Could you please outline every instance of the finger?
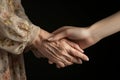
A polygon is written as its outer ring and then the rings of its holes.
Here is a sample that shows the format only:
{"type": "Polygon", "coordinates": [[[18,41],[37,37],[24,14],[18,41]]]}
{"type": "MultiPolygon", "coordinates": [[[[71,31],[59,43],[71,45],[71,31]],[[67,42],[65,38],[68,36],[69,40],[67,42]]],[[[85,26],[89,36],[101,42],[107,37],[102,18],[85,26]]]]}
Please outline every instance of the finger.
{"type": "Polygon", "coordinates": [[[54,41],[59,40],[63,38],[67,37],[66,31],[63,31],[59,33],[51,36],[49,39],[48,37],[48,41],[54,41]]]}
{"type": "Polygon", "coordinates": [[[68,36],[64,35],[65,34],[67,29],[74,28],[71,26],[65,26],[61,28],[60,28],[53,32],[52,31],[52,35],[48,38],[49,41],[53,41],[61,39],[68,36]],[[57,38],[57,36],[58,36],[58,37],[57,38]],[[54,40],[54,38],[55,38],[55,39],[54,40]]]}
{"type": "Polygon", "coordinates": [[[58,65],[56,65],[57,68],[62,68],[58,65]]]}
{"type": "MultiPolygon", "coordinates": [[[[59,51],[57,55],[54,55],[58,58],[59,58],[58,62],[55,62],[61,66],[59,67],[65,67],[73,64],[74,63],[69,60],[71,59],[68,59],[68,57],[64,55],[63,57],[62,52],[59,53],[59,51]],[[60,64],[61,61],[64,65],[60,64]]],[[[70,58],[70,57],[69,56],[69,58],[70,58]]]]}
{"type": "Polygon", "coordinates": [[[48,62],[49,64],[53,64],[53,62],[49,60],[48,62]]]}
{"type": "MultiPolygon", "coordinates": [[[[80,64],[82,64],[82,60],[79,60],[81,59],[75,56],[72,56],[70,52],[68,51],[66,54],[62,53],[64,57],[65,58],[70,62],[80,64]]],[[[66,47],[66,49],[67,49],[67,48],[66,47]]]]}
{"type": "Polygon", "coordinates": [[[56,47],[52,46],[52,45],[51,43],[48,47],[47,45],[46,48],[42,49],[44,50],[38,48],[42,46],[37,42],[38,46],[37,44],[37,47],[40,53],[41,51],[43,55],[44,56],[54,63],[55,63],[63,67],[63,65],[62,65],[58,62],[60,62],[64,63],[64,67],[65,66],[67,66],[72,64],[74,63],[70,62],[61,55],[57,55],[62,52],[60,51],[62,50],[57,49],[56,47]],[[56,54],[57,51],[58,54],[56,54]]]}
{"type": "Polygon", "coordinates": [[[76,59],[78,60],[78,64],[82,64],[82,60],[80,58],[76,59]]]}
{"type": "Polygon", "coordinates": [[[50,57],[49,58],[49,63],[52,64],[54,63],[60,67],[65,67],[66,65],[67,64],[63,63],[64,62],[59,59],[50,57]],[[51,60],[51,61],[50,62],[50,60],[51,60]]]}
{"type": "MultiPolygon", "coordinates": [[[[78,61],[78,57],[72,56],[70,54],[68,50],[72,48],[70,45],[65,42],[65,40],[62,40],[61,39],[62,43],[64,41],[64,43],[63,44],[65,45],[63,45],[64,49],[62,47],[62,49],[58,47],[59,48],[54,47],[54,51],[55,49],[58,53],[56,56],[58,55],[63,57],[68,61],[73,63],[77,63],[81,64],[82,63],[78,61]]],[[[51,47],[52,47],[52,46],[51,45],[51,47]]]]}
{"type": "Polygon", "coordinates": [[[71,26],[65,26],[63,27],[62,27],[58,29],[53,32],[52,33],[52,34],[56,34],[61,32],[67,29],[72,28],[71,26]]]}
{"type": "Polygon", "coordinates": [[[65,40],[65,42],[69,44],[72,48],[76,49],[83,53],[84,53],[84,50],[80,48],[81,47],[77,44],[68,40],[65,40]]]}
{"type": "Polygon", "coordinates": [[[53,54],[50,54],[52,52],[49,49],[46,49],[46,52],[44,53],[44,51],[41,51],[38,49],[39,52],[42,52],[42,54],[45,56],[45,58],[48,58],[50,62],[51,61],[52,63],[54,63],[60,66],[60,67],[64,67],[65,65],[63,62],[59,57],[57,57],[54,55],[53,54]],[[48,54],[47,52],[49,52],[48,54]],[[47,53],[47,54],[46,53],[47,53]],[[61,61],[62,61],[62,62],[61,61]]]}
{"type": "MultiPolygon", "coordinates": [[[[64,63],[61,62],[58,62],[59,64],[56,64],[56,66],[57,68],[65,67],[64,63]],[[59,64],[60,64],[60,65],[59,64]]],[[[49,64],[53,64],[53,62],[51,61],[50,60],[48,61],[49,64]]]]}
{"type": "Polygon", "coordinates": [[[57,65],[58,68],[65,67],[65,64],[64,63],[59,61],[56,65],[57,65]]]}
{"type": "Polygon", "coordinates": [[[62,59],[65,61],[63,63],[66,65],[64,67],[68,66],[73,64],[74,63],[67,60],[63,57],[62,59]]]}
{"type": "MultiPolygon", "coordinates": [[[[63,67],[73,64],[70,60],[70,56],[69,58],[67,55],[64,55],[68,52],[64,51],[61,51],[57,49],[59,48],[55,48],[53,49],[59,52],[56,54],[54,54],[55,56],[59,58],[61,62],[63,62],[65,66],[63,67]]],[[[52,46],[51,45],[51,47],[52,47],[52,46]]]]}
{"type": "MultiPolygon", "coordinates": [[[[66,55],[67,53],[64,49],[63,51],[58,50],[58,48],[54,47],[55,52],[54,53],[57,51],[58,53],[57,54],[54,54],[56,57],[59,58],[61,62],[63,62],[65,66],[64,67],[73,64],[73,61],[71,62],[71,60],[73,60],[71,56],[68,55],[66,55]]],[[[52,46],[51,46],[52,47],[52,46]]],[[[63,67],[63,66],[62,67],[63,67]]]]}
{"type": "Polygon", "coordinates": [[[59,68],[64,68],[66,66],[61,66],[57,64],[56,63],[56,67],[59,68]]]}
{"type": "Polygon", "coordinates": [[[41,45],[38,40],[37,42],[36,40],[37,47],[35,48],[37,48],[39,52],[41,52],[42,55],[46,58],[47,58],[52,62],[59,65],[61,67],[63,67],[67,64],[64,64],[65,61],[58,57],[57,58],[55,54],[57,53],[55,51],[54,53],[54,48],[53,48],[49,45],[50,46],[46,46],[46,48],[42,49],[41,45]],[[41,47],[41,48],[40,49],[40,47],[41,47]]]}
{"type": "Polygon", "coordinates": [[[67,61],[71,62],[71,63],[67,65],[71,65],[73,63],[79,63],[78,59],[77,58],[79,57],[74,57],[72,56],[68,53],[62,53],[62,57],[63,55],[64,57],[67,61]]]}
{"type": "Polygon", "coordinates": [[[67,66],[72,65],[73,63],[70,63],[66,65],[63,64],[62,62],[58,64],[56,64],[56,66],[57,68],[63,68],[67,66]],[[62,64],[61,64],[62,63],[62,64]],[[60,64],[60,65],[59,65],[60,64]],[[62,65],[62,66],[61,65],[62,65]]]}
{"type": "Polygon", "coordinates": [[[69,54],[70,53],[65,54],[67,53],[62,53],[62,56],[68,61],[65,62],[66,66],[68,65],[72,65],[74,63],[79,63],[79,60],[78,62],[77,57],[74,57],[69,54]]]}
{"type": "Polygon", "coordinates": [[[53,54],[50,54],[54,57],[50,60],[54,59],[55,60],[56,58],[56,63],[58,64],[62,67],[63,67],[73,64],[72,62],[68,61],[65,57],[60,54],[63,53],[67,53],[64,51],[61,52],[58,48],[54,47],[51,45],[48,46],[52,47],[47,49],[53,54]],[[61,62],[64,63],[64,66],[59,63],[57,62],[61,62]],[[55,53],[58,52],[58,54],[55,53]],[[58,59],[58,60],[57,61],[57,59],[58,59]]]}
{"type": "Polygon", "coordinates": [[[76,49],[71,49],[70,51],[71,55],[76,56],[74,57],[78,57],[83,60],[88,61],[89,61],[89,58],[84,54],[79,51],[75,50],[76,49]]]}
{"type": "MultiPolygon", "coordinates": [[[[64,63],[63,63],[59,61],[58,63],[57,61],[56,67],[59,68],[65,67],[64,63]]],[[[53,62],[49,61],[48,60],[49,64],[53,64],[53,62]]]]}

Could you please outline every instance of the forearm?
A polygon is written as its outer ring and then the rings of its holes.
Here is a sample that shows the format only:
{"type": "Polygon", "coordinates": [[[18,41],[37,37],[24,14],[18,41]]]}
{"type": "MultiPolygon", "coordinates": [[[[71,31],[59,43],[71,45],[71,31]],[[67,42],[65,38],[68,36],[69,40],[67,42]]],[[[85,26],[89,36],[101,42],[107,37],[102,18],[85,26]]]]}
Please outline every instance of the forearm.
{"type": "Polygon", "coordinates": [[[111,35],[120,31],[120,11],[115,14],[113,14],[113,15],[102,20],[97,22],[90,27],[89,30],[91,34],[95,39],[99,40],[111,35]]]}

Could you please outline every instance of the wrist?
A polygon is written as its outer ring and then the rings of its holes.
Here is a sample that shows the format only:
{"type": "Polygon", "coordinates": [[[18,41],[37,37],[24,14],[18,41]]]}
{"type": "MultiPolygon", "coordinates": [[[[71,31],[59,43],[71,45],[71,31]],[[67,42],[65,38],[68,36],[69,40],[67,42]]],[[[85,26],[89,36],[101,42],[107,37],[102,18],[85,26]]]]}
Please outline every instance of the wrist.
{"type": "Polygon", "coordinates": [[[99,25],[93,25],[89,27],[88,30],[90,34],[90,35],[94,42],[97,42],[102,39],[102,38],[99,33],[96,27],[97,26],[99,25]]]}
{"type": "Polygon", "coordinates": [[[36,45],[36,41],[40,41],[39,42],[41,45],[42,41],[47,39],[50,35],[50,33],[49,33],[41,28],[40,28],[35,38],[32,43],[34,45],[36,45]]]}
{"type": "Polygon", "coordinates": [[[50,33],[49,33],[44,30],[40,28],[38,33],[32,43],[32,45],[31,49],[34,55],[38,58],[44,58],[44,57],[38,50],[38,48],[42,48],[37,45],[42,45],[43,41],[47,39],[50,35],[50,33]]]}

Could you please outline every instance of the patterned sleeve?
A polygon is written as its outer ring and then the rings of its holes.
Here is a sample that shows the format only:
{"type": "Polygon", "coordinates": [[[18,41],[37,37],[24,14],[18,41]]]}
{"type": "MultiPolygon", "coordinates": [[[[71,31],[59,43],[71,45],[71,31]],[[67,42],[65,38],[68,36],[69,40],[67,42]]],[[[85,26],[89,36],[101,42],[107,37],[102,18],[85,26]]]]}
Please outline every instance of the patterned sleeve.
{"type": "Polygon", "coordinates": [[[39,29],[39,27],[37,27],[30,22],[30,21],[25,14],[23,9],[21,5],[19,0],[0,0],[0,48],[14,54],[20,54],[24,51],[25,47],[29,45],[34,38],[37,33],[39,29]]]}

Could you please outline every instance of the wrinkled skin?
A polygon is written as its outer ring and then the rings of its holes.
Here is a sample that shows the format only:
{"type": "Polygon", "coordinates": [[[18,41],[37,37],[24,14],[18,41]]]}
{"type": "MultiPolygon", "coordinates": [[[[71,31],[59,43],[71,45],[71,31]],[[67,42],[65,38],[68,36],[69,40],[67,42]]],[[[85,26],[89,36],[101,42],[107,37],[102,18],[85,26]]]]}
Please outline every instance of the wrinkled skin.
{"type": "Polygon", "coordinates": [[[71,64],[76,63],[81,64],[82,62],[82,60],[86,60],[87,62],[88,58],[84,53],[83,55],[83,52],[78,45],[65,39],[64,39],[57,41],[52,42],[48,41],[47,42],[47,38],[51,35],[49,33],[43,30],[42,32],[41,30],[39,34],[38,32],[38,35],[34,41],[33,42],[34,47],[37,49],[37,54],[38,58],[40,56],[41,58],[41,54],[44,58],[46,58],[51,62],[56,64],[58,68],[59,67],[64,67],[69,65],[73,65],[71,64]]]}

